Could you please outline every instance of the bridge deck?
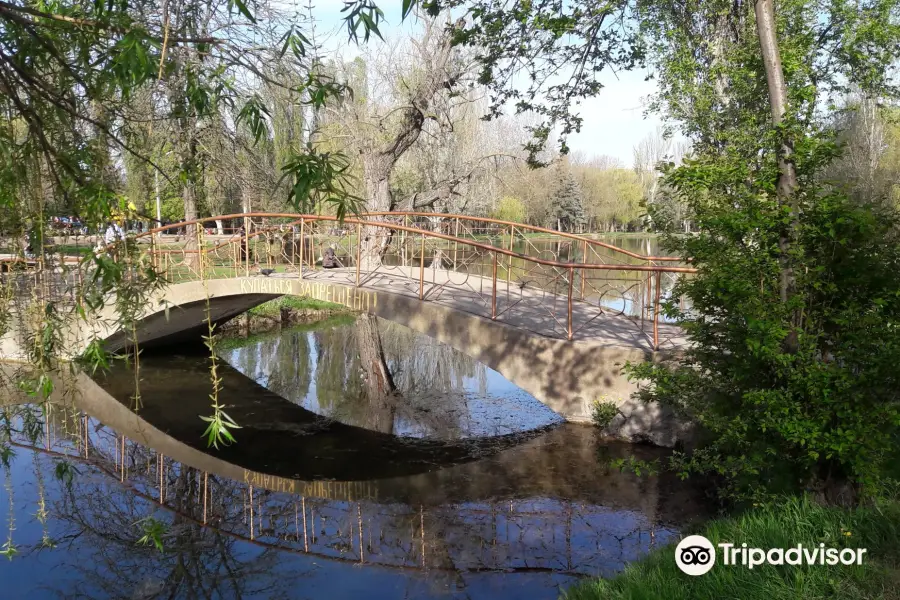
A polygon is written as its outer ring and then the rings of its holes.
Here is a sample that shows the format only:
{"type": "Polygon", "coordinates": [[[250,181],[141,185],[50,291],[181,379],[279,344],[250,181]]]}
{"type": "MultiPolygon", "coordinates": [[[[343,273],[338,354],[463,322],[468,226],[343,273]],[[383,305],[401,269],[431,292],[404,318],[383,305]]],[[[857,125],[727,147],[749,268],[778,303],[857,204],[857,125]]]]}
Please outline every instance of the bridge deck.
{"type": "MultiPolygon", "coordinates": [[[[568,297],[497,279],[496,307],[497,321],[550,338],[566,338],[568,297]]],[[[591,302],[575,301],[572,306],[573,339],[600,343],[606,345],[652,350],[653,322],[626,316],[613,309],[607,309],[591,302]]],[[[490,319],[492,312],[492,280],[486,277],[440,269],[424,268],[424,300],[460,311],[490,319]]],[[[418,298],[420,293],[419,282],[421,273],[418,267],[383,266],[374,272],[361,271],[360,286],[365,289],[418,298]]],[[[356,269],[345,267],[332,269],[303,270],[303,279],[354,287],[356,283],[356,269]]],[[[659,323],[660,350],[676,350],[686,345],[683,329],[671,324],[659,323]]],[[[294,273],[275,273],[270,278],[298,278],[294,273]]]]}

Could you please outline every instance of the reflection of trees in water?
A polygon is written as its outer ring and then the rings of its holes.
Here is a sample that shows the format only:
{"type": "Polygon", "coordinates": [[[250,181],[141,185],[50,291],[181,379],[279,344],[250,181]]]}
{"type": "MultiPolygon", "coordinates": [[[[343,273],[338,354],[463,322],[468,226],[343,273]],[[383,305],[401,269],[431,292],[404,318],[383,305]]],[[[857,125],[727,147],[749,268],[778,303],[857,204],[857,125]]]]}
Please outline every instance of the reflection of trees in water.
{"type": "Polygon", "coordinates": [[[676,532],[657,525],[639,511],[618,510],[576,501],[548,499],[477,501],[424,507],[398,503],[384,504],[302,496],[256,488],[248,484],[204,473],[134,443],[123,439],[92,419],[79,420],[74,442],[56,437],[47,451],[42,439],[34,446],[42,455],[38,463],[48,463],[47,454],[54,453],[78,464],[81,472],[68,487],[55,479],[48,487],[49,513],[60,549],[72,558],[66,567],[80,577],[65,579],[70,595],[96,597],[96,589],[111,597],[238,597],[255,594],[271,597],[290,595],[281,582],[294,584],[297,579],[276,576],[290,553],[353,563],[382,565],[428,571],[428,579],[464,589],[466,572],[496,571],[506,573],[609,574],[648,551],[654,545],[667,543],[676,532]],[[134,525],[149,514],[166,523],[165,553],[135,544],[142,532],[134,525]]]}
{"type": "Polygon", "coordinates": [[[364,315],[351,326],[327,327],[311,332],[290,330],[224,353],[226,359],[233,365],[279,395],[342,422],[384,432],[453,438],[465,435],[469,428],[466,386],[472,388],[467,394],[487,395],[487,370],[485,366],[452,348],[402,326],[364,315]]]}
{"type": "Polygon", "coordinates": [[[291,399],[305,397],[309,392],[312,376],[311,363],[312,359],[309,339],[305,333],[296,332],[289,335],[279,335],[266,338],[245,346],[223,351],[223,355],[231,364],[240,366],[240,370],[266,387],[284,396],[283,391],[290,391],[292,395],[284,397],[291,399]]]}
{"type": "Polygon", "coordinates": [[[361,317],[350,327],[330,328],[313,333],[317,355],[316,382],[318,407],[326,414],[343,422],[389,433],[399,432],[454,438],[460,435],[459,415],[464,414],[459,405],[465,401],[461,393],[462,379],[456,375],[462,362],[473,363],[468,357],[408,329],[369,317],[361,317]],[[445,366],[437,366],[442,360],[445,366]]]}
{"type": "MultiPolygon", "coordinates": [[[[239,598],[248,595],[276,592],[282,585],[277,578],[268,575],[278,555],[270,550],[247,561],[235,551],[236,541],[184,518],[178,514],[158,515],[168,525],[163,540],[165,551],[161,553],[151,546],[144,547],[135,545],[141,534],[135,524],[155,511],[153,504],[124,488],[88,477],[78,477],[59,501],[55,502],[51,512],[61,527],[62,545],[73,559],[66,567],[82,575],[72,583],[66,583],[68,594],[84,597],[96,597],[98,588],[105,597],[177,597],[194,598],[227,597],[239,598]]],[[[185,504],[196,490],[191,490],[188,481],[194,473],[186,468],[171,484],[170,502],[176,505],[185,504]]]]}
{"type": "Polygon", "coordinates": [[[353,327],[331,327],[309,333],[312,338],[316,353],[315,375],[316,393],[315,401],[322,412],[336,418],[339,408],[343,404],[349,403],[362,404],[358,401],[362,395],[362,384],[358,356],[353,337],[353,327]]]}
{"type": "Polygon", "coordinates": [[[398,392],[391,372],[386,362],[384,351],[376,317],[369,314],[362,314],[356,320],[353,332],[359,359],[361,381],[363,382],[363,403],[367,408],[364,422],[369,428],[386,433],[394,433],[394,426],[396,418],[397,406],[404,403],[398,392]]]}
{"type": "Polygon", "coordinates": [[[417,391],[450,393],[462,390],[466,379],[477,380],[478,392],[482,394],[486,393],[487,383],[487,369],[483,364],[460,352],[427,336],[422,335],[406,327],[387,321],[379,320],[379,327],[386,356],[398,387],[406,395],[417,391]]]}
{"type": "Polygon", "coordinates": [[[125,444],[124,462],[121,451],[121,438],[99,424],[89,423],[87,461],[84,457],[83,431],[72,434],[82,445],[55,441],[53,451],[39,447],[43,455],[35,458],[35,467],[51,473],[58,461],[80,462],[79,473],[68,482],[36,475],[36,482],[49,484],[52,500],[47,502],[46,511],[52,522],[54,542],[69,560],[65,566],[67,574],[58,593],[68,597],[148,598],[159,597],[209,598],[214,597],[238,598],[260,594],[269,597],[288,597],[286,582],[271,572],[278,560],[277,551],[269,549],[251,556],[238,551],[238,540],[201,525],[204,510],[211,520],[241,518],[232,501],[241,491],[238,482],[205,475],[190,467],[164,460],[160,480],[159,461],[153,451],[135,444],[125,444]],[[142,534],[139,523],[149,516],[159,519],[166,524],[162,539],[165,551],[136,543],[142,534]],[[172,512],[158,512],[159,488],[172,512]],[[203,507],[204,484],[207,490],[207,507],[203,507]],[[153,490],[157,480],[163,483],[153,490]]]}

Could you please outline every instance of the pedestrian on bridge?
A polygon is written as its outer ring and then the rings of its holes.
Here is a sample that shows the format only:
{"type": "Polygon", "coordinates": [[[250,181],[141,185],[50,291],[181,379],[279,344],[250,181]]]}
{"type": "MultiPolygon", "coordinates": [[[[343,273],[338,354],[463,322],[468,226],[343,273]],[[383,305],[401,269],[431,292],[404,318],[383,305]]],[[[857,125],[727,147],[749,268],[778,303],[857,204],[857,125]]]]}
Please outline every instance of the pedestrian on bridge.
{"type": "Polygon", "coordinates": [[[334,244],[332,244],[324,251],[322,261],[322,267],[327,269],[336,268],[340,266],[340,265],[335,253],[334,244]]]}

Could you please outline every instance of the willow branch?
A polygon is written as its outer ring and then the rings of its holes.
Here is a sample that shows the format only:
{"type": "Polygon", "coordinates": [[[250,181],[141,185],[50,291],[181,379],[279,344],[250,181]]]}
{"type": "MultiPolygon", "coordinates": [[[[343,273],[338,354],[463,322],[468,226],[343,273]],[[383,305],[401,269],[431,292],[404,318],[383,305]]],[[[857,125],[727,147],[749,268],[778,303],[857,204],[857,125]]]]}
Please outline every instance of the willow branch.
{"type": "MultiPolygon", "coordinates": [[[[54,13],[43,12],[27,7],[14,5],[0,0],[0,14],[5,14],[10,18],[18,14],[26,14],[36,18],[78,26],[115,32],[121,34],[143,31],[139,28],[124,28],[100,21],[82,19],[54,13]]],[[[174,43],[188,43],[217,45],[226,43],[224,39],[213,37],[170,37],[168,41],[174,43]]],[[[162,38],[158,36],[152,36],[145,32],[146,37],[155,41],[162,42],[162,38]]],[[[31,25],[41,25],[37,20],[27,20],[31,25]]],[[[18,22],[23,22],[20,16],[18,22]]]]}

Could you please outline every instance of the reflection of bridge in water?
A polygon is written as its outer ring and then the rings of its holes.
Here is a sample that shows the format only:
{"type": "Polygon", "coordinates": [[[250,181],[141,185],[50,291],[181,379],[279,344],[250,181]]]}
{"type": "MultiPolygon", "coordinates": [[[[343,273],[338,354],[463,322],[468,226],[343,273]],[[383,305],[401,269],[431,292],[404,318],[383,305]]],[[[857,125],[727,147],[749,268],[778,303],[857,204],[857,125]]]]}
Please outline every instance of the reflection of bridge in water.
{"type": "Polygon", "coordinates": [[[364,481],[303,481],[247,469],[195,449],[166,434],[81,378],[71,402],[53,405],[42,439],[28,440],[21,433],[16,444],[84,465],[75,481],[74,503],[80,498],[118,498],[123,492],[166,509],[175,523],[195,523],[235,539],[269,549],[354,563],[446,572],[452,583],[461,573],[487,571],[520,572],[550,572],[575,575],[611,573],[656,545],[668,541],[692,508],[690,493],[663,477],[640,478],[604,468],[594,457],[603,449],[612,457],[625,455],[625,446],[599,444],[592,430],[569,425],[482,458],[416,474],[364,481]],[[99,480],[85,471],[103,475],[99,480]]]}
{"type": "MultiPolygon", "coordinates": [[[[341,500],[296,493],[275,492],[201,471],[160,454],[155,458],[125,440],[125,460],[121,460],[122,437],[107,430],[89,436],[87,458],[74,454],[85,449],[55,441],[50,450],[24,443],[13,443],[16,448],[29,449],[83,465],[108,480],[99,484],[84,470],[78,475],[92,482],[100,491],[114,482],[139,497],[169,511],[176,519],[190,521],[234,538],[260,547],[362,564],[455,572],[501,571],[506,572],[548,572],[573,575],[610,575],[658,545],[668,543],[677,532],[677,526],[654,522],[638,510],[613,509],[576,501],[541,498],[467,502],[460,505],[417,506],[341,500]]],[[[318,488],[325,493],[348,486],[322,485],[318,488]]],[[[89,417],[82,425],[92,428],[101,426],[89,417]]]]}

